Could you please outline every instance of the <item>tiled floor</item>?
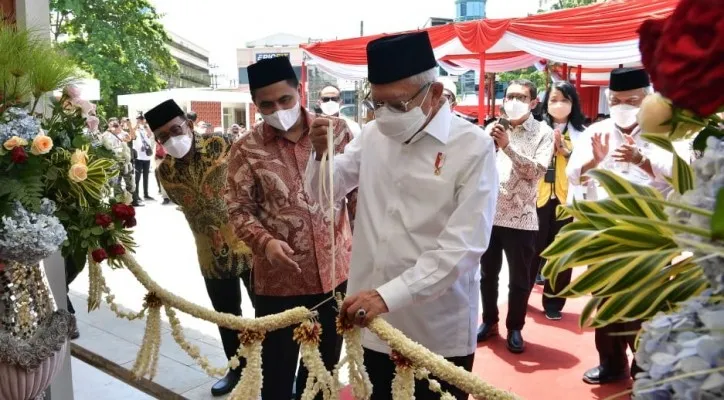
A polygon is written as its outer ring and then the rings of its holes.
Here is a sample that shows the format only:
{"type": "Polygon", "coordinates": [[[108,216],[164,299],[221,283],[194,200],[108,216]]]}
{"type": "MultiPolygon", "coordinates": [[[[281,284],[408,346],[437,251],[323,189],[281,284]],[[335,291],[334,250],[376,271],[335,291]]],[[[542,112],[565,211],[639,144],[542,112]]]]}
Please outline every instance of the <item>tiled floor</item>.
{"type": "Polygon", "coordinates": [[[150,400],[154,398],[114,378],[75,358],[73,358],[71,362],[73,373],[74,400],[150,400]]]}

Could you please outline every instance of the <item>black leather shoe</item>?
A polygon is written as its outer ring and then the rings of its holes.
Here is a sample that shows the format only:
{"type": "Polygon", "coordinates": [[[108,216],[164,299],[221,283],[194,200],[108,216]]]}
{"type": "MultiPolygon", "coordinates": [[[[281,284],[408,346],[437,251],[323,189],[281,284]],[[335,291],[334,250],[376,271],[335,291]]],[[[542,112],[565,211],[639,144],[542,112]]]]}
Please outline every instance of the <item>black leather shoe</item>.
{"type": "Polygon", "coordinates": [[[583,378],[583,382],[593,385],[598,385],[610,383],[625,380],[629,378],[629,372],[626,370],[618,372],[607,371],[604,367],[600,366],[598,366],[589,370],[584,373],[583,378]]]}
{"type": "Polygon", "coordinates": [[[73,316],[70,323],[70,327],[69,338],[72,340],[78,339],[80,335],[75,316],[73,316]]]}
{"type": "Polygon", "coordinates": [[[231,370],[227,373],[225,377],[221,379],[212,386],[211,391],[212,396],[221,396],[230,393],[239,382],[241,373],[240,369],[235,370],[231,370]]]}
{"type": "Polygon", "coordinates": [[[498,323],[490,324],[482,323],[479,327],[477,331],[477,342],[483,342],[490,338],[494,336],[498,336],[499,332],[498,323]]]}
{"type": "Polygon", "coordinates": [[[509,351],[513,353],[518,354],[523,352],[525,348],[525,343],[523,339],[522,334],[520,330],[509,330],[507,337],[507,347],[509,351]]]}

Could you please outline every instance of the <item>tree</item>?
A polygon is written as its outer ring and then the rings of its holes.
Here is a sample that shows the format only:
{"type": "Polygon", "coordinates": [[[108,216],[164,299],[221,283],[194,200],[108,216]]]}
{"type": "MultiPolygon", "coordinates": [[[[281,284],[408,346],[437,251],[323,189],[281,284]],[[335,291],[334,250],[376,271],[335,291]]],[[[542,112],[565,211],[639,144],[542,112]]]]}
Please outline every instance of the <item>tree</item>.
{"type": "Polygon", "coordinates": [[[498,81],[507,83],[515,79],[526,79],[531,81],[537,88],[539,92],[545,91],[546,84],[545,71],[539,71],[534,67],[530,67],[524,69],[516,70],[500,73],[498,75],[498,81]]]}
{"type": "Polygon", "coordinates": [[[162,75],[176,73],[178,66],[166,46],[170,39],[160,21],[160,16],[148,0],[51,0],[51,29],[55,45],[64,50],[77,62],[80,67],[94,76],[101,84],[101,99],[99,103],[99,112],[109,117],[121,115],[122,110],[117,106],[117,95],[156,91],[167,87],[162,75]]]}

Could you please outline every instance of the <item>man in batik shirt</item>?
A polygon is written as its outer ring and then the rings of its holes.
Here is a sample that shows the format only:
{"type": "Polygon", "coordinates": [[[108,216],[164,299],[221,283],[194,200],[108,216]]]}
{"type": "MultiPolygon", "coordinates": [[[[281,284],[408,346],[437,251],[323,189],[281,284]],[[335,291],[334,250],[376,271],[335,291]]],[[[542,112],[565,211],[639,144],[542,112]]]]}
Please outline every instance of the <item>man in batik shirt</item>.
{"type": "MultiPolygon", "coordinates": [[[[327,208],[312,200],[304,189],[304,175],[312,149],[309,131],[314,116],[301,107],[297,78],[287,56],[251,64],[248,70],[252,98],[265,120],[234,144],[230,157],[226,198],[235,232],[253,249],[253,275],[256,317],[279,313],[298,306],[312,308],[329,299],[333,291],[345,292],[351,249],[351,236],[346,198],[335,207],[336,248],[335,265],[333,270],[327,208]]],[[[293,339],[293,326],[267,333],[263,343],[262,362],[265,384],[262,390],[262,399],[291,399],[300,346],[293,339]]],[[[331,370],[339,358],[342,340],[335,332],[336,302],[331,300],[317,308],[322,329],[320,349],[325,366],[331,370]]],[[[352,136],[344,120],[331,117],[335,125],[334,134],[337,152],[341,152],[352,136]]],[[[308,371],[301,365],[296,382],[298,399],[304,391],[308,371]]]]}
{"type": "MultiPolygon", "coordinates": [[[[194,235],[200,267],[211,302],[216,311],[241,316],[241,291],[239,277],[243,280],[248,292],[250,287],[250,249],[234,234],[226,205],[221,195],[225,189],[228,157],[233,138],[226,135],[201,135],[194,132],[190,121],[186,119],[185,114],[173,100],[168,100],[146,113],[146,118],[157,141],[163,145],[167,154],[158,168],[158,176],[169,198],[175,203],[180,205],[194,235]]],[[[231,371],[211,388],[212,395],[222,395],[230,392],[238,382],[244,363],[242,359],[242,365],[231,371]]],[[[219,329],[226,356],[230,358],[235,355],[240,344],[236,331],[220,327],[219,329]]]]}

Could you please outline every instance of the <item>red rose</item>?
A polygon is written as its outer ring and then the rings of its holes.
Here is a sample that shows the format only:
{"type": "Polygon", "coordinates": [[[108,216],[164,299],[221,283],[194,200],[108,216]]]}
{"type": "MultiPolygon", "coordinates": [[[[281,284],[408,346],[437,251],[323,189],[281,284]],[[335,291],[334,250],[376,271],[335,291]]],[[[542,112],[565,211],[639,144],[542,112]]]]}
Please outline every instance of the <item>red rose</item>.
{"type": "Polygon", "coordinates": [[[123,255],[126,252],[124,246],[120,244],[115,244],[111,246],[108,248],[110,255],[114,257],[123,255]]]}
{"type": "Polygon", "coordinates": [[[136,226],[137,222],[134,216],[130,218],[123,221],[123,227],[126,228],[131,228],[136,226]]]}
{"type": "Polygon", "coordinates": [[[120,203],[116,203],[111,208],[112,212],[116,218],[125,221],[131,218],[135,217],[135,209],[131,206],[120,203]]]}
{"type": "Polygon", "coordinates": [[[641,54],[642,62],[651,78],[652,82],[656,82],[658,81],[656,73],[657,72],[656,68],[650,68],[646,66],[655,66],[655,55],[658,43],[661,36],[668,21],[668,19],[651,19],[643,22],[638,31],[640,36],[639,49],[641,54]]]}
{"type": "Polygon", "coordinates": [[[95,224],[100,226],[104,228],[106,228],[112,224],[113,220],[111,216],[107,214],[99,213],[95,215],[95,224]]]}
{"type": "Polygon", "coordinates": [[[97,263],[100,263],[108,258],[108,256],[105,250],[101,248],[97,249],[92,252],[92,256],[93,260],[97,263]]]}
{"type": "Polygon", "coordinates": [[[17,164],[21,164],[26,162],[28,158],[28,156],[23,147],[19,146],[17,146],[11,150],[11,158],[12,162],[17,164]]]}
{"type": "Polygon", "coordinates": [[[640,47],[644,66],[651,76],[654,87],[677,106],[690,110],[703,117],[714,114],[724,103],[724,68],[721,68],[721,62],[724,58],[724,8],[719,0],[682,0],[662,28],[655,23],[643,23],[640,32],[640,47]]]}

